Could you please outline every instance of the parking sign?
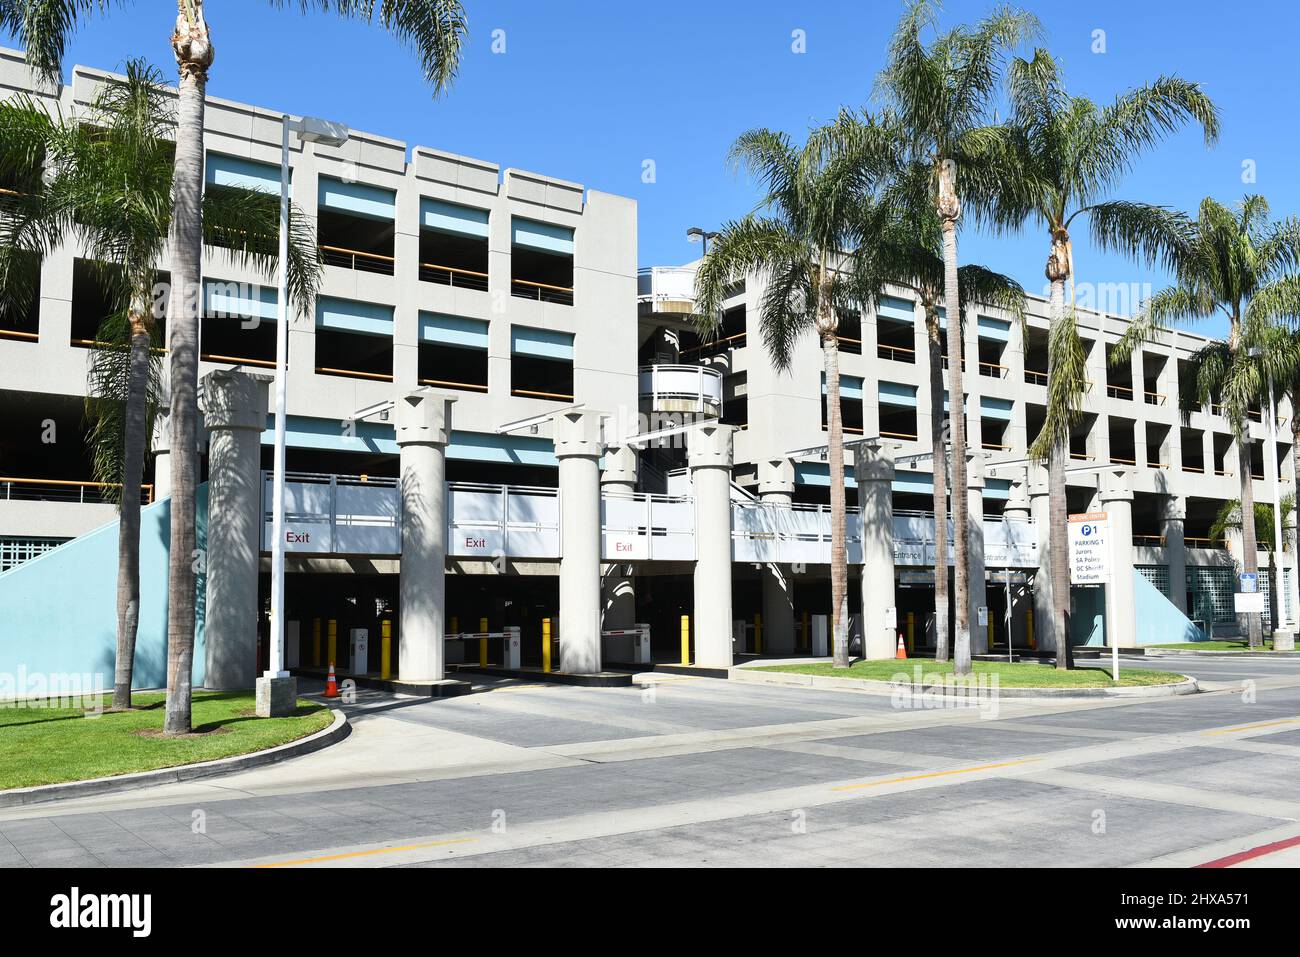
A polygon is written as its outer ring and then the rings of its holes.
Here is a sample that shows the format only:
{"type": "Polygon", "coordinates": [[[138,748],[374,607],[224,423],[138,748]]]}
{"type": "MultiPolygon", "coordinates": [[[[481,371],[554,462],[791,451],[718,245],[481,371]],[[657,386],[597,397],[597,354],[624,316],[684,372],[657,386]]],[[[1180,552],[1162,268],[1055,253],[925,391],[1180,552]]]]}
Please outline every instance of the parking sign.
{"type": "Polygon", "coordinates": [[[1069,538],[1069,552],[1071,568],[1071,585],[1093,585],[1106,584],[1110,577],[1110,559],[1108,539],[1108,515],[1104,512],[1072,514],[1068,518],[1069,538]]]}

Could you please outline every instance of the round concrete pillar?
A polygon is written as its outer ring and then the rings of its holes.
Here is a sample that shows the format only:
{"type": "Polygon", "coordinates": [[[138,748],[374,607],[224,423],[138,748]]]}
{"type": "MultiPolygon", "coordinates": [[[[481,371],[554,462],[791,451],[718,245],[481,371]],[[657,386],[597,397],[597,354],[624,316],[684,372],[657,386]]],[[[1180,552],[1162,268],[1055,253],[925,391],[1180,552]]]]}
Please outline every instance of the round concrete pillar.
{"type": "Polygon", "coordinates": [[[734,426],[711,423],[693,428],[688,437],[688,459],[694,498],[696,526],[696,560],[694,576],[694,603],[695,663],[704,667],[729,668],[733,662],[732,631],[732,559],[731,478],[734,426]]]}
{"type": "Polygon", "coordinates": [[[453,396],[414,391],[396,400],[396,435],[400,458],[401,556],[399,592],[398,678],[405,682],[428,682],[445,680],[445,569],[447,533],[445,449],[450,440],[453,396]]]}
{"type": "MultiPolygon", "coordinates": [[[[788,564],[768,563],[761,569],[762,601],[763,649],[765,653],[786,654],[795,652],[795,620],[792,570],[788,564]]],[[[795,483],[794,463],[788,458],[776,458],[758,462],[758,495],[763,504],[788,510],[792,506],[795,483]]]]}
{"type": "Polygon", "coordinates": [[[1048,470],[1045,466],[1031,464],[1028,468],[1028,492],[1031,514],[1035,522],[1038,535],[1038,561],[1033,584],[1034,634],[1037,649],[1045,651],[1055,650],[1055,623],[1053,611],[1050,559],[1051,536],[1049,506],[1049,491],[1048,470]]]}
{"type": "Polygon", "coordinates": [[[155,418],[152,442],[154,457],[153,502],[170,496],[171,486],[170,441],[170,427],[168,410],[160,408],[155,418]]]}
{"type": "Polygon", "coordinates": [[[888,446],[860,444],[855,447],[855,472],[860,510],[863,567],[861,577],[863,657],[869,659],[892,658],[896,653],[898,629],[896,606],[892,492],[895,468],[892,450],[888,446]]]}
{"type": "Polygon", "coordinates": [[[1169,600],[1186,615],[1186,550],[1185,535],[1186,497],[1173,495],[1166,498],[1162,519],[1161,532],[1164,542],[1169,584],[1169,600]]]}
{"type": "MultiPolygon", "coordinates": [[[[614,563],[602,567],[602,626],[604,630],[631,629],[636,621],[635,587],[630,564],[614,563]]],[[[637,451],[629,446],[607,449],[604,456],[604,468],[601,474],[601,495],[630,496],[636,492],[638,465],[637,451]]],[[[634,661],[632,637],[609,638],[604,647],[610,660],[624,662],[634,661]]]]}
{"type": "Polygon", "coordinates": [[[559,462],[560,513],[561,521],[561,555],[559,577],[559,625],[560,671],[577,674],[589,674],[601,671],[601,587],[600,564],[601,551],[600,460],[603,450],[601,438],[601,414],[594,410],[574,409],[553,416],[555,454],[559,462]]]}
{"type": "Polygon", "coordinates": [[[267,397],[266,380],[238,372],[223,370],[207,374],[203,380],[204,423],[209,435],[209,514],[206,561],[205,640],[205,687],[216,690],[253,689],[257,680],[258,588],[262,509],[261,498],[260,437],[266,426],[267,397]]]}
{"type": "Polygon", "coordinates": [[[988,627],[979,625],[979,610],[988,606],[986,572],[984,530],[984,496],[986,485],[983,453],[974,453],[967,457],[968,548],[969,614],[970,645],[972,655],[986,654],[989,648],[988,627]]]}
{"type": "Polygon", "coordinates": [[[1099,501],[1106,514],[1111,548],[1110,580],[1106,586],[1106,641],[1108,646],[1136,647],[1136,623],[1134,602],[1132,510],[1133,494],[1131,484],[1131,470],[1125,467],[1105,470],[1100,474],[1099,501]]]}

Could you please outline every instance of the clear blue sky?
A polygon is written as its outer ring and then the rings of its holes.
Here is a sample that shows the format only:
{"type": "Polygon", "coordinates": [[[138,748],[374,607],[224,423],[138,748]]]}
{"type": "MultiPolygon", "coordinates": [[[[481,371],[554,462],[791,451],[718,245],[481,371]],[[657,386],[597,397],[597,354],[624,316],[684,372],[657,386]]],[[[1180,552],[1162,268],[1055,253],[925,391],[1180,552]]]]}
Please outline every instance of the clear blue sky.
{"type": "MultiPolygon", "coordinates": [[[[361,129],[576,181],[639,200],[639,263],[676,264],[699,254],[683,237],[688,225],[710,227],[750,210],[756,196],[750,185],[724,168],[725,149],[739,132],[761,124],[799,136],[843,105],[867,101],[902,2],[831,0],[805,5],[753,0],[654,0],[647,2],[466,0],[472,34],[459,79],[447,97],[435,101],[421,82],[415,61],[378,27],[276,9],[255,0],[211,0],[207,5],[217,53],[209,93],[291,112],[333,117],[361,129]],[[792,30],[805,31],[806,53],[792,53],[792,30]],[[491,50],[494,30],[504,30],[505,53],[491,50]],[[645,160],[655,163],[655,183],[641,181],[645,160]]],[[[1220,145],[1208,152],[1194,133],[1180,135],[1143,160],[1116,195],[1191,209],[1206,195],[1233,202],[1248,190],[1266,194],[1277,217],[1300,212],[1296,164],[1300,141],[1293,105],[1300,92],[1292,40],[1300,18],[1293,0],[1262,0],[1247,5],[1210,0],[1097,0],[1073,5],[1041,1],[1024,3],[1044,21],[1047,46],[1062,59],[1070,89],[1102,101],[1164,72],[1201,81],[1224,112],[1220,145]],[[1242,184],[1242,161],[1256,163],[1257,183],[1242,184]],[[1092,53],[1095,29],[1105,31],[1106,53],[1092,53]]],[[[77,34],[68,61],[112,69],[140,55],[173,73],[168,39],[175,12],[169,2],[138,0],[77,34]]],[[[1037,233],[998,239],[966,233],[961,256],[1009,272],[1033,292],[1042,291],[1046,240],[1037,233]]],[[[1075,251],[1080,283],[1162,282],[1121,258],[1099,256],[1080,235],[1075,251]]],[[[943,21],[975,20],[993,5],[985,0],[948,0],[943,21]]]]}

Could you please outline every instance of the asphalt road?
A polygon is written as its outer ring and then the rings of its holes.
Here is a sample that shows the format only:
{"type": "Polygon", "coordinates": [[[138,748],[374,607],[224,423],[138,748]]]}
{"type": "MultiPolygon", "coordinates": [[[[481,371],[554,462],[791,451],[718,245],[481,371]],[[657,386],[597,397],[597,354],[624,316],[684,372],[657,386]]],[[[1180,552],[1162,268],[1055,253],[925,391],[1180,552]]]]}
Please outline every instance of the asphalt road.
{"type": "Polygon", "coordinates": [[[648,686],[631,689],[584,689],[489,680],[480,694],[444,701],[419,701],[369,694],[348,708],[356,728],[349,740],[316,755],[220,779],[23,809],[0,809],[0,866],[152,866],[256,864],[278,866],[725,866],[855,865],[1104,866],[1200,864],[1236,855],[1242,866],[1299,863],[1300,813],[1300,660],[1183,658],[1146,663],[1195,675],[1210,690],[1198,695],[1137,701],[1056,702],[1003,699],[995,716],[977,709],[899,709],[885,696],[744,685],[709,679],[645,675],[648,686]]]}

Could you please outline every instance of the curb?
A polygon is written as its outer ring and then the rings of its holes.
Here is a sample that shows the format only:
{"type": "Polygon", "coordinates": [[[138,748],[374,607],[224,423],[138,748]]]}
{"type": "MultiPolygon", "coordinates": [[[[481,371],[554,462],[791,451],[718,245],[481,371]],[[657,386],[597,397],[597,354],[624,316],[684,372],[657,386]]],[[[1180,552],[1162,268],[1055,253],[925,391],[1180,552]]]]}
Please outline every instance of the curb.
{"type": "Polygon", "coordinates": [[[1300,655],[1295,652],[1259,651],[1261,652],[1221,650],[1164,649],[1146,649],[1142,657],[1217,657],[1282,660],[1300,660],[1300,655]]]}
{"type": "Polygon", "coordinates": [[[198,763],[91,779],[0,791],[0,808],[17,807],[48,802],[120,792],[169,783],[176,783],[256,768],[315,752],[345,739],[351,733],[351,725],[341,711],[333,709],[334,720],[330,726],[306,737],[264,750],[198,763]]]}
{"type": "MultiPolygon", "coordinates": [[[[975,693],[968,693],[966,688],[943,685],[924,685],[918,688],[909,683],[776,672],[759,672],[744,668],[732,668],[730,680],[747,683],[806,688],[814,690],[885,694],[892,694],[900,691],[926,695],[941,694],[945,697],[980,699],[989,696],[987,687],[974,689],[975,693]]],[[[997,696],[1002,698],[1094,699],[1099,698],[1157,698],[1196,693],[1200,690],[1195,678],[1188,677],[1185,681],[1164,685],[1109,688],[997,688],[997,696]]]]}

